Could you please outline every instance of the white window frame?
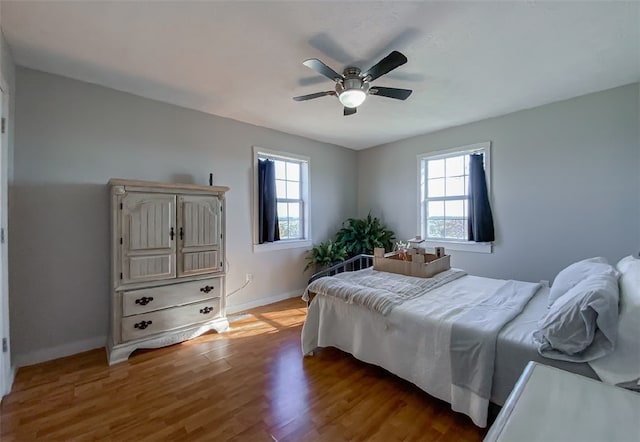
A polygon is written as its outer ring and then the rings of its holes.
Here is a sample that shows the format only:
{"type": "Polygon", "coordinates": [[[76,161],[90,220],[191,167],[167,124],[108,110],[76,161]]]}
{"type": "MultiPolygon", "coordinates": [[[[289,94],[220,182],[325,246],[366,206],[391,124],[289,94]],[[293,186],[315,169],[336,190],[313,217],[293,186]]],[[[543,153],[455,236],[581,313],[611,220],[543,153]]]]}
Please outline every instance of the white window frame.
{"type": "MultiPolygon", "coordinates": [[[[476,153],[484,153],[484,164],[489,200],[491,200],[491,142],[482,142],[479,143],[421,154],[417,155],[417,165],[418,211],[417,230],[425,240],[428,247],[443,247],[450,250],[483,253],[492,253],[492,242],[481,242],[454,240],[436,240],[427,238],[425,229],[426,219],[422,218],[425,212],[423,205],[423,191],[427,192],[422,186],[422,164],[424,160],[431,160],[476,153]]],[[[426,185],[426,176],[425,178],[425,187],[426,185]]]]}
{"type": "Polygon", "coordinates": [[[310,209],[311,202],[309,193],[310,185],[309,173],[310,167],[310,158],[302,155],[253,146],[253,249],[254,253],[268,251],[308,247],[312,246],[311,232],[310,209]],[[301,198],[303,202],[303,209],[302,213],[304,238],[300,239],[285,239],[268,243],[258,244],[259,237],[258,216],[259,211],[258,202],[258,161],[260,157],[266,157],[275,159],[290,160],[301,162],[301,198]]]}

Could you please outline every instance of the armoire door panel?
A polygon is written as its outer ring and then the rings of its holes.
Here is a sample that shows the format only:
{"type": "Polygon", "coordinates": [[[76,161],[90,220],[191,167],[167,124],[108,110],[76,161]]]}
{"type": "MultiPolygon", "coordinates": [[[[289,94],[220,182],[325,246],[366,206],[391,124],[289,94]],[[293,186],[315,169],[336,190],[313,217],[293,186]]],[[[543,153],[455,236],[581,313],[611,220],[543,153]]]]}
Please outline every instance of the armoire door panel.
{"type": "Polygon", "coordinates": [[[151,279],[166,278],[173,278],[175,275],[175,268],[173,255],[165,255],[161,256],[155,255],[153,256],[130,256],[125,263],[126,271],[128,282],[132,282],[143,281],[151,279]]]}
{"type": "Polygon", "coordinates": [[[172,278],[176,276],[175,258],[176,242],[176,229],[175,225],[176,207],[176,197],[172,195],[161,194],[129,193],[122,197],[121,204],[123,234],[122,241],[123,283],[142,281],[147,280],[172,278]]]}
{"type": "Polygon", "coordinates": [[[178,250],[178,276],[184,276],[221,271],[223,265],[221,260],[222,246],[221,223],[222,219],[221,208],[221,200],[216,196],[181,195],[178,199],[178,227],[179,231],[178,250]]]}
{"type": "Polygon", "coordinates": [[[219,245],[220,241],[220,201],[217,197],[199,196],[180,196],[179,200],[181,216],[182,240],[182,247],[188,248],[193,247],[214,247],[219,245]]]}
{"type": "Polygon", "coordinates": [[[216,250],[188,253],[183,253],[182,270],[183,274],[190,274],[203,271],[205,269],[208,271],[216,271],[221,270],[220,265],[221,264],[219,252],[216,250]]]}

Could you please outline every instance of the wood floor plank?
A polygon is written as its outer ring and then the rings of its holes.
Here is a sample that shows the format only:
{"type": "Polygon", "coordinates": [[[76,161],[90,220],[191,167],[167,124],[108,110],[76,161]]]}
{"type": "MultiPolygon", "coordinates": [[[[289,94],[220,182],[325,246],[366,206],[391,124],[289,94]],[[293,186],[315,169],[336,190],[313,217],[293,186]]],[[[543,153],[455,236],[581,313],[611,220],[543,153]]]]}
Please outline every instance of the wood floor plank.
{"type": "Polygon", "coordinates": [[[312,441],[329,442],[354,441],[481,441],[487,430],[476,428],[466,416],[451,411],[449,405],[428,395],[413,385],[377,367],[363,363],[334,348],[321,349],[314,356],[304,358],[301,353],[300,335],[306,312],[305,304],[297,298],[248,311],[231,323],[230,331],[221,334],[211,333],[181,344],[154,350],[139,350],[126,362],[108,367],[103,349],[96,350],[20,369],[11,392],[0,404],[0,440],[7,441],[56,440],[169,441],[312,441]]]}

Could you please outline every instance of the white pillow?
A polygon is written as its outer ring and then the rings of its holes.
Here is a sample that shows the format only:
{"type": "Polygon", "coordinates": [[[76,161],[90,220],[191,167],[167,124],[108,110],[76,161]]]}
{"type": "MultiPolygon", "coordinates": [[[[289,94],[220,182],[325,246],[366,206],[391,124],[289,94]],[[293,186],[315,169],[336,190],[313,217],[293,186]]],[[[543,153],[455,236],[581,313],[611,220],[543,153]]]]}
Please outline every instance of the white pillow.
{"type": "Polygon", "coordinates": [[[640,260],[632,256],[624,257],[617,263],[616,268],[621,275],[619,280],[621,300],[621,314],[627,308],[640,307],[640,260]]]}
{"type": "Polygon", "coordinates": [[[536,337],[542,344],[539,349],[540,353],[544,356],[556,359],[584,362],[600,358],[611,352],[615,346],[618,329],[618,311],[619,289],[616,275],[604,273],[588,276],[573,287],[553,303],[547,314],[539,323],[539,332],[536,337]],[[564,354],[560,356],[557,352],[564,354]]]}
{"type": "Polygon", "coordinates": [[[614,276],[618,279],[619,273],[602,257],[594,257],[573,263],[558,273],[551,287],[548,298],[548,308],[558,299],[579,283],[591,275],[606,274],[614,276]]]}
{"type": "Polygon", "coordinates": [[[629,256],[619,261],[616,267],[621,274],[619,282],[620,288],[620,309],[618,335],[616,349],[610,354],[605,357],[588,363],[605,383],[616,384],[631,381],[640,378],[640,259],[629,256]]]}

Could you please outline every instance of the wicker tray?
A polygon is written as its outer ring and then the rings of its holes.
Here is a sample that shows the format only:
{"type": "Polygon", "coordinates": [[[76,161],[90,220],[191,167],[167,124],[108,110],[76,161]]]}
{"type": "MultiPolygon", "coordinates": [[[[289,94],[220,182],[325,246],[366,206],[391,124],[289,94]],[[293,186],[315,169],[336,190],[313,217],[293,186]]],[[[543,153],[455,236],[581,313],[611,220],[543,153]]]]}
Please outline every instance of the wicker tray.
{"type": "Polygon", "coordinates": [[[418,277],[427,278],[431,277],[443,271],[450,269],[450,256],[444,254],[444,248],[438,248],[439,256],[435,254],[423,253],[417,249],[411,249],[404,254],[397,252],[393,252],[385,254],[383,248],[376,248],[374,251],[373,266],[374,270],[382,271],[418,277]]]}

